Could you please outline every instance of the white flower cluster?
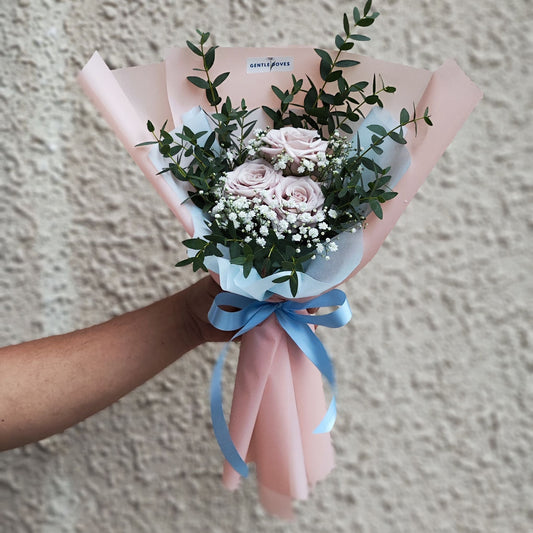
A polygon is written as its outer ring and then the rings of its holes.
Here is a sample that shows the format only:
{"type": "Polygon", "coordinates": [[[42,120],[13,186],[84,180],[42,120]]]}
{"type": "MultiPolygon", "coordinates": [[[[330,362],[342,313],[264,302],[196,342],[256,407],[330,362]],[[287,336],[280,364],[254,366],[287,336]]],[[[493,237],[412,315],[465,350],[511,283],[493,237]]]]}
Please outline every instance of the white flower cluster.
{"type": "Polygon", "coordinates": [[[269,235],[273,234],[279,239],[284,239],[292,241],[298,254],[305,249],[316,248],[317,253],[329,259],[329,253],[337,251],[337,245],[326,235],[330,233],[331,227],[325,220],[335,218],[338,214],[332,209],[325,208],[319,209],[314,213],[306,212],[298,212],[299,204],[293,199],[278,199],[271,195],[266,190],[259,195],[251,198],[229,194],[221,194],[211,213],[219,227],[227,229],[229,220],[236,229],[245,234],[244,242],[249,243],[254,242],[259,246],[264,247],[270,244],[269,235]],[[279,212],[286,213],[281,218],[279,212]]]}
{"type": "Polygon", "coordinates": [[[263,144],[263,139],[267,133],[267,130],[257,128],[254,131],[254,136],[248,143],[247,148],[249,156],[253,158],[257,157],[260,149],[263,144]]]}
{"type": "Polygon", "coordinates": [[[337,129],[328,140],[328,151],[327,162],[325,166],[331,174],[337,174],[341,171],[345,164],[345,160],[347,159],[352,148],[352,143],[344,136],[341,135],[337,129]]]}

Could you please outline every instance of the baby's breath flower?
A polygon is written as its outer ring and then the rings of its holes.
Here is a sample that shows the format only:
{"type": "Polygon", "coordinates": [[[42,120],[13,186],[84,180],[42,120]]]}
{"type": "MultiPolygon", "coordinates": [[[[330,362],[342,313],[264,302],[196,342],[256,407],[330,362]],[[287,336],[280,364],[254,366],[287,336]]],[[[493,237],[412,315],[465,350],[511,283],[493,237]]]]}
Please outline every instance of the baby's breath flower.
{"type": "Polygon", "coordinates": [[[281,231],[285,231],[288,229],[289,225],[288,221],[284,219],[283,219],[278,222],[278,227],[281,231]]]}

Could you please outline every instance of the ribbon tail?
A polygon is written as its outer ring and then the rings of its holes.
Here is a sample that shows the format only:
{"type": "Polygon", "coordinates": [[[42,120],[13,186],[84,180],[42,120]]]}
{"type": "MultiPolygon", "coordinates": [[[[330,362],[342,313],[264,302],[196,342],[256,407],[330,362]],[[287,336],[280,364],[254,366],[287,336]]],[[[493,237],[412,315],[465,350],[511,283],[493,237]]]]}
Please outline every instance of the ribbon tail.
{"type": "Polygon", "coordinates": [[[335,423],[337,410],[336,409],[336,399],[334,395],[331,401],[328,409],[325,416],[317,427],[313,431],[314,434],[329,433],[332,429],[335,423]]]}
{"type": "Polygon", "coordinates": [[[224,456],[228,462],[241,476],[247,478],[249,471],[246,462],[242,459],[233,442],[224,416],[222,398],[222,375],[224,364],[226,358],[230,343],[226,343],[218,358],[213,371],[210,390],[210,396],[211,416],[214,433],[220,448],[224,456]]]}
{"type": "Polygon", "coordinates": [[[325,433],[330,432],[334,425],[336,417],[336,384],[332,362],[324,346],[308,325],[294,321],[283,312],[279,311],[276,315],[279,322],[282,327],[296,344],[327,380],[332,390],[332,398],[328,409],[324,417],[313,433],[325,433]]]}

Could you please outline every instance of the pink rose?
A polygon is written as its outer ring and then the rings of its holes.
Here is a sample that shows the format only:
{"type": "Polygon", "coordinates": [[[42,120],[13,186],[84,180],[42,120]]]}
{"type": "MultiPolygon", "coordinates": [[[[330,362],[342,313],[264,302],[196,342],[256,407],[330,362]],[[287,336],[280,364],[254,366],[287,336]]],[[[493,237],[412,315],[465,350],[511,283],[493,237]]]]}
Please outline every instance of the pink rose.
{"type": "Polygon", "coordinates": [[[272,191],[272,195],[267,199],[267,203],[273,207],[282,220],[288,213],[297,214],[307,213],[312,216],[307,222],[314,222],[315,218],[316,212],[322,208],[324,201],[324,197],[319,184],[306,176],[297,177],[291,176],[283,177],[272,191]]]}
{"type": "Polygon", "coordinates": [[[273,189],[279,182],[283,176],[273,168],[267,161],[261,159],[257,159],[252,161],[246,162],[226,174],[225,191],[230,194],[237,196],[244,196],[250,198],[256,196],[258,191],[273,189]]]}
{"type": "Polygon", "coordinates": [[[316,163],[319,161],[319,153],[325,154],[328,147],[328,142],[320,138],[319,132],[301,128],[287,127],[282,127],[284,128],[269,130],[262,139],[265,144],[260,148],[260,152],[271,161],[284,152],[293,159],[291,167],[294,173],[301,164],[303,158],[316,163]]]}

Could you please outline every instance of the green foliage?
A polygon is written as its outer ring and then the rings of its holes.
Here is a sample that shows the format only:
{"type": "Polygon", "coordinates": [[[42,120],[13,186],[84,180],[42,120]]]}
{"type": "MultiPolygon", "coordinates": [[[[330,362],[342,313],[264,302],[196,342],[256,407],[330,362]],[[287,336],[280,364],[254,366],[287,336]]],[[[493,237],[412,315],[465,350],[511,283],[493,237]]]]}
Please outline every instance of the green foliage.
{"type": "MultiPolygon", "coordinates": [[[[410,124],[416,128],[419,121],[432,125],[428,109],[419,117],[405,109],[401,110],[398,125],[389,131],[380,125],[370,125],[371,145],[363,149],[356,132],[348,156],[340,132],[354,136],[354,128],[372,105],[383,107],[382,94],[395,93],[396,87],[386,85],[381,77],[349,83],[343,74],[345,69],[356,68],[359,62],[352,58],[342,57],[344,52],[352,49],[357,42],[370,40],[358,30],[371,26],[380,13],[372,12],[372,0],[366,0],[362,12],[355,6],[350,17],[344,13],[342,21],[343,32],[334,37],[336,52],[333,56],[326,50],[314,49],[318,57],[321,82],[318,87],[308,76],[303,80],[292,75],[290,88],[270,87],[279,102],[277,108],[261,107],[277,129],[287,126],[317,130],[324,139],[339,140],[331,144],[331,159],[342,158],[342,168],[329,167],[318,176],[325,199],[324,207],[336,213],[336,217],[327,220],[330,228],[323,238],[328,240],[363,223],[370,212],[379,218],[383,217],[382,205],[397,195],[388,186],[391,168],[380,168],[371,155],[383,153],[382,143],[388,138],[399,144],[405,144],[404,128],[410,124]],[[363,180],[362,168],[372,171],[375,177],[366,185],[363,180]]],[[[147,129],[155,138],[138,146],[157,144],[160,152],[170,163],[160,173],[170,172],[177,180],[189,183],[195,189],[189,193],[189,200],[204,211],[209,221],[210,235],[184,240],[185,245],[191,252],[191,256],[179,262],[175,266],[192,265],[194,271],[207,270],[205,259],[211,256],[221,257],[223,248],[227,249],[231,263],[242,266],[245,277],[254,269],[263,277],[278,273],[275,283],[289,282],[292,294],[296,295],[298,288],[298,276],[316,253],[313,247],[296,248],[295,242],[288,238],[280,238],[272,231],[265,237],[267,245],[261,246],[253,240],[246,239],[248,233],[228,220],[222,222],[210,215],[222,186],[221,176],[248,160],[248,148],[244,143],[256,124],[244,100],[235,106],[228,96],[223,102],[218,90],[231,73],[225,71],[212,79],[211,70],[215,62],[217,46],[206,46],[211,34],[197,30],[199,43],[186,42],[188,49],[201,60],[200,76],[187,76],[189,82],[204,92],[207,100],[214,110],[211,116],[213,131],[208,135],[204,132],[193,132],[187,127],[171,136],[164,123],[157,134],[154,125],[148,120],[147,129]]]]}
{"type": "Polygon", "coordinates": [[[382,79],[378,88],[374,77],[371,94],[366,94],[365,90],[369,84],[364,81],[350,84],[344,77],[344,69],[355,67],[360,63],[353,59],[341,59],[342,52],[351,50],[356,42],[370,40],[368,36],[354,32],[358,28],[371,26],[379,15],[377,12],[371,13],[372,1],[366,1],[362,17],[358,8],[354,8],[351,22],[347,14],[343,14],[343,34],[336,35],[335,40],[336,54],[333,58],[327,50],[314,49],[320,59],[319,70],[323,85],[318,89],[308,77],[308,88],[304,88],[302,80],[296,80],[293,75],[293,87],[289,90],[284,91],[272,85],[273,92],[280,101],[279,109],[274,109],[264,106],[263,110],[273,121],[273,128],[288,126],[317,129],[324,138],[331,136],[336,129],[349,134],[354,133],[351,124],[364,117],[364,105],[377,105],[383,108],[380,93],[394,93],[396,88],[385,85],[382,79]],[[299,92],[304,93],[303,104],[291,104],[299,92]],[[296,114],[291,111],[291,107],[300,108],[300,113],[296,114]]]}

